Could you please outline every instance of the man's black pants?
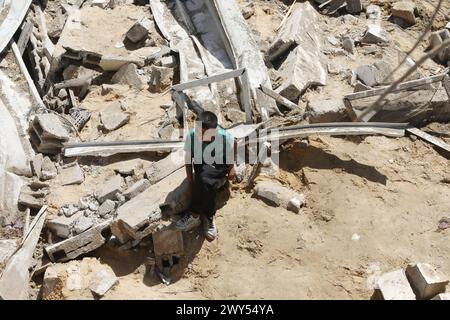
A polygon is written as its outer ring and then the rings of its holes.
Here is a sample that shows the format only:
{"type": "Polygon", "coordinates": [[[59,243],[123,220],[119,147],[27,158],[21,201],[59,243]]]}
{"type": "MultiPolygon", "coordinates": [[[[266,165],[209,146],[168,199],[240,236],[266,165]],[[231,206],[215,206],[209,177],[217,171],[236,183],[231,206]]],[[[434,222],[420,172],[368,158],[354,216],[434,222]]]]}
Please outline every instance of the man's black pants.
{"type": "Polygon", "coordinates": [[[215,166],[203,164],[204,165],[194,165],[194,179],[193,192],[191,206],[191,212],[200,214],[206,217],[211,217],[215,215],[216,211],[216,197],[219,190],[224,187],[227,181],[228,166],[224,165],[217,165],[215,166]]]}

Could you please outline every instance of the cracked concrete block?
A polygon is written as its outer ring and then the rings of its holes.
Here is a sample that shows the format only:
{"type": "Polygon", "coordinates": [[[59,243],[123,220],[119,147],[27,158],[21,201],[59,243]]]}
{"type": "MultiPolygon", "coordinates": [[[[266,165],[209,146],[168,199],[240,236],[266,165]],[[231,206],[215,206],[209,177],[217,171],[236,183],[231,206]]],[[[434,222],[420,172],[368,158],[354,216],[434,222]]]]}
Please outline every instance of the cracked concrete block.
{"type": "Polygon", "coordinates": [[[123,111],[122,106],[120,102],[115,102],[107,107],[107,108],[100,113],[100,120],[103,126],[106,131],[113,131],[118,129],[128,123],[130,119],[130,115],[123,111]]]}
{"type": "Polygon", "coordinates": [[[47,228],[53,232],[59,237],[65,239],[69,238],[71,234],[71,232],[77,220],[81,217],[83,217],[83,213],[82,212],[78,212],[69,217],[63,216],[62,216],[52,219],[47,222],[47,228]]]}
{"type": "Polygon", "coordinates": [[[65,262],[74,259],[83,254],[88,253],[102,246],[106,241],[106,240],[102,233],[108,233],[112,220],[112,218],[78,235],[55,244],[45,247],[45,249],[52,262],[65,262]]]}
{"type": "Polygon", "coordinates": [[[124,182],[122,177],[119,175],[115,175],[115,176],[106,181],[105,182],[96,192],[96,199],[101,203],[108,199],[112,200],[116,198],[116,194],[121,192],[121,189],[124,182]]]}
{"type": "Polygon", "coordinates": [[[415,300],[416,297],[409,283],[405,273],[403,269],[398,270],[383,274],[380,276],[377,282],[377,286],[380,291],[382,295],[384,300],[415,300]]]}
{"type": "Polygon", "coordinates": [[[184,150],[179,150],[181,151],[174,152],[165,158],[152,164],[146,169],[145,174],[146,178],[150,181],[151,184],[155,184],[168,176],[180,168],[184,165],[184,150]]]}
{"type": "Polygon", "coordinates": [[[83,215],[82,214],[76,221],[73,227],[73,230],[75,234],[80,234],[91,228],[94,224],[94,219],[90,217],[86,217],[83,215]]]}
{"type": "Polygon", "coordinates": [[[61,288],[62,288],[63,284],[63,283],[56,270],[50,266],[46,270],[44,275],[43,284],[41,289],[42,299],[45,299],[53,293],[56,289],[61,288]]]}
{"type": "Polygon", "coordinates": [[[382,43],[386,43],[389,42],[389,37],[388,33],[379,25],[371,24],[367,27],[366,31],[361,40],[361,43],[372,44],[382,43]]]}
{"type": "Polygon", "coordinates": [[[41,179],[44,180],[50,180],[56,177],[58,173],[56,166],[54,164],[49,157],[44,157],[41,166],[41,179]]]}
{"type": "Polygon", "coordinates": [[[414,291],[419,299],[430,299],[438,294],[445,293],[446,287],[449,282],[448,278],[429,264],[426,263],[410,264],[406,269],[406,275],[414,291]]]}
{"type": "Polygon", "coordinates": [[[102,204],[98,209],[98,215],[101,217],[103,217],[111,213],[115,210],[116,205],[114,201],[107,199],[106,201],[102,203],[102,204]]]}
{"type": "Polygon", "coordinates": [[[342,100],[343,99],[330,99],[326,100],[313,100],[309,102],[306,108],[305,114],[309,119],[310,123],[323,123],[334,122],[339,121],[347,117],[347,112],[342,100]]]}
{"type": "Polygon", "coordinates": [[[114,75],[111,80],[113,84],[123,84],[128,85],[138,90],[142,90],[144,88],[145,84],[144,82],[139,75],[137,71],[137,67],[134,63],[130,63],[121,67],[114,75]]]}
{"type": "Polygon", "coordinates": [[[415,14],[416,10],[416,5],[411,1],[397,1],[392,4],[391,13],[392,17],[400,18],[406,22],[411,25],[414,25],[416,22],[415,14]]]}

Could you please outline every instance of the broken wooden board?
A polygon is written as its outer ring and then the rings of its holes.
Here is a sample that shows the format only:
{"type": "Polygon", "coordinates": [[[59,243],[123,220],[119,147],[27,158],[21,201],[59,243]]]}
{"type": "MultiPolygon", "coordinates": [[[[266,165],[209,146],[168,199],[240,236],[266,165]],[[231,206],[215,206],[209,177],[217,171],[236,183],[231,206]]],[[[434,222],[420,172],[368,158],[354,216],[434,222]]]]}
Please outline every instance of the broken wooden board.
{"type": "Polygon", "coordinates": [[[443,150],[449,153],[450,155],[450,145],[445,142],[444,141],[429,134],[417,128],[411,127],[406,129],[407,132],[416,136],[426,141],[443,150]]]}
{"type": "Polygon", "coordinates": [[[134,153],[146,152],[167,151],[183,148],[184,142],[180,140],[144,140],[140,141],[126,141],[104,142],[69,143],[64,145],[64,156],[68,157],[85,156],[107,156],[115,154],[134,153]]]}
{"type": "Polygon", "coordinates": [[[20,246],[9,260],[3,272],[0,277],[0,300],[24,300],[28,299],[28,294],[30,275],[29,269],[31,266],[35,249],[40,237],[41,232],[47,215],[47,206],[44,206],[36,216],[32,223],[26,236],[23,240],[20,246]]]}

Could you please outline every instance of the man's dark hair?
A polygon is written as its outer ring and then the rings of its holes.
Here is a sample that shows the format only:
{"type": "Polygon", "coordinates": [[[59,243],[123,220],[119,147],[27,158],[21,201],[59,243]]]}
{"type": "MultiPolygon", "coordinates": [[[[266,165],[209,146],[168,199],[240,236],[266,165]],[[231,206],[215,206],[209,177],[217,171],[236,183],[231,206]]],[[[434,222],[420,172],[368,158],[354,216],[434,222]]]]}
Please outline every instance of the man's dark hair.
{"type": "Polygon", "coordinates": [[[199,121],[202,123],[202,127],[206,129],[213,129],[217,128],[218,124],[218,120],[217,116],[213,113],[209,111],[205,111],[201,113],[199,117],[199,121]]]}

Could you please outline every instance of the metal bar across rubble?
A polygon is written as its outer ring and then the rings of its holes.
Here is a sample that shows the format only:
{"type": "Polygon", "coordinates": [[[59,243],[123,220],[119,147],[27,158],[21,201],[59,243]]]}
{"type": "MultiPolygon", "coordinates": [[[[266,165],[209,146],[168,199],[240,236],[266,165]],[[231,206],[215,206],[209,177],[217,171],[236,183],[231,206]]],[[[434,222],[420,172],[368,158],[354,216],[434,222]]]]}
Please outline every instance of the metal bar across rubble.
{"type": "Polygon", "coordinates": [[[158,151],[170,151],[174,149],[178,149],[183,148],[184,144],[183,140],[144,140],[140,141],[124,141],[102,142],[71,143],[65,144],[64,147],[64,154],[66,157],[87,156],[92,156],[107,155],[125,153],[153,152],[158,151]]]}
{"type": "Polygon", "coordinates": [[[204,78],[199,80],[195,80],[190,82],[178,84],[173,86],[172,89],[176,91],[181,91],[185,90],[199,86],[205,86],[215,82],[218,82],[233,78],[239,77],[240,76],[244,73],[245,69],[238,69],[232,71],[212,76],[204,78]]]}

